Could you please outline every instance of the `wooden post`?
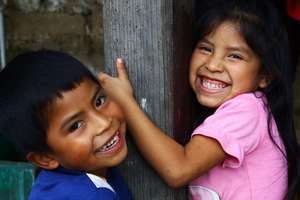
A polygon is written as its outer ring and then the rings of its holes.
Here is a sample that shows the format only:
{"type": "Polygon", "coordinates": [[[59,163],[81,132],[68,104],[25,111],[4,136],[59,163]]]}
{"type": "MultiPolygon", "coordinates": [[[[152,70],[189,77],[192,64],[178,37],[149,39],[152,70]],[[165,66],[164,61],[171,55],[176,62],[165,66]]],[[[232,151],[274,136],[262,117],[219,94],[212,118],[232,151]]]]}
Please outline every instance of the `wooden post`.
{"type": "MultiPolygon", "coordinates": [[[[161,0],[148,1],[142,0],[103,0],[105,70],[115,74],[114,63],[116,58],[120,56],[125,59],[128,72],[134,88],[136,97],[141,106],[155,123],[163,130],[173,137],[177,138],[174,132],[177,130],[183,131],[187,123],[187,119],[183,122],[176,121],[183,119],[187,113],[183,105],[184,101],[175,99],[184,99],[186,92],[182,91],[186,89],[187,83],[180,87],[180,93],[176,87],[181,82],[187,82],[186,76],[188,72],[187,60],[191,49],[174,50],[184,43],[184,38],[191,38],[190,35],[186,36],[183,28],[187,28],[188,21],[191,14],[191,1],[161,0]],[[186,18],[181,20],[176,21],[180,16],[186,18]],[[175,125],[181,123],[181,128],[175,125]]],[[[128,135],[129,139],[129,154],[126,160],[120,168],[134,195],[135,199],[152,200],[183,200],[187,198],[185,189],[178,190],[174,190],[168,187],[139,154],[132,141],[128,135]]],[[[191,32],[187,30],[187,35],[191,32]]]]}

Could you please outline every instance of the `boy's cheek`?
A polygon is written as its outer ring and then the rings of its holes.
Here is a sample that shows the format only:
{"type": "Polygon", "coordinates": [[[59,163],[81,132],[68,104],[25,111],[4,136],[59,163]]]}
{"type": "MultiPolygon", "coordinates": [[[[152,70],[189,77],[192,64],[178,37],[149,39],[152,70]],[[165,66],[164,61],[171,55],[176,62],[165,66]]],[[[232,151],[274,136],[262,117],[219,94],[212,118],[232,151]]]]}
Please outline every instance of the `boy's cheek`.
{"type": "Polygon", "coordinates": [[[123,133],[126,134],[126,131],[127,127],[125,121],[121,124],[120,130],[121,128],[121,132],[125,132],[123,133]]]}
{"type": "Polygon", "coordinates": [[[124,121],[125,119],[124,113],[123,112],[121,108],[118,104],[113,101],[110,101],[107,107],[107,114],[108,116],[115,117],[121,121],[124,121]]]}

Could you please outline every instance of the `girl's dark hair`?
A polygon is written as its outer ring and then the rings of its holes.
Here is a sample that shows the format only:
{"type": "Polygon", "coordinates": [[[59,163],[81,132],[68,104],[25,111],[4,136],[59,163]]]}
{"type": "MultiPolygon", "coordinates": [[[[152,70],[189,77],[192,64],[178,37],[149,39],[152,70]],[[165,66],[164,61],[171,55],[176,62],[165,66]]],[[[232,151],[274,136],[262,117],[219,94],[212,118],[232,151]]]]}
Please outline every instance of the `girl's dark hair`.
{"type": "Polygon", "coordinates": [[[285,199],[292,199],[298,196],[300,171],[299,147],[297,143],[296,135],[294,127],[293,115],[292,88],[292,68],[290,60],[289,43],[283,19],[273,2],[266,0],[212,0],[215,2],[206,6],[205,10],[201,9],[201,13],[196,21],[194,35],[194,44],[215,30],[221,24],[226,21],[234,23],[238,26],[242,35],[249,46],[258,56],[261,62],[261,71],[270,81],[268,87],[262,90],[265,94],[268,100],[268,105],[269,112],[268,116],[269,128],[269,135],[275,145],[279,148],[272,136],[271,129],[271,120],[273,115],[275,120],[282,140],[285,146],[286,156],[288,167],[288,191],[285,199]]]}
{"type": "Polygon", "coordinates": [[[62,93],[74,89],[85,79],[89,79],[99,84],[97,80],[87,68],[80,62],[68,54],[49,50],[40,50],[40,51],[25,53],[16,57],[10,62],[5,67],[0,73],[0,132],[22,150],[24,154],[31,152],[47,152],[51,151],[48,146],[46,141],[47,137],[48,121],[48,115],[51,111],[51,104],[58,98],[62,98],[62,93]]]}

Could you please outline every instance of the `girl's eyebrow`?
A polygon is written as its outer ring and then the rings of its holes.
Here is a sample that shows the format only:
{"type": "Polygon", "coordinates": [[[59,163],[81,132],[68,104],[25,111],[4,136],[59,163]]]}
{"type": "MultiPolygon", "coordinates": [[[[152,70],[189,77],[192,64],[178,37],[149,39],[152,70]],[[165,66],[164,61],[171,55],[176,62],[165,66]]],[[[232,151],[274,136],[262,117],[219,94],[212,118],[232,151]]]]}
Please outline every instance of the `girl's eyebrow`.
{"type": "MultiPolygon", "coordinates": [[[[238,51],[243,52],[249,55],[251,55],[251,54],[248,48],[241,46],[230,46],[225,49],[228,51],[238,51]]],[[[213,46],[214,44],[207,39],[208,38],[204,38],[198,42],[201,43],[206,43],[213,46]]]]}
{"type": "Polygon", "coordinates": [[[241,46],[230,46],[226,48],[226,50],[231,51],[239,51],[247,54],[251,54],[250,53],[249,49],[241,46]]]}
{"type": "Polygon", "coordinates": [[[197,43],[206,43],[212,45],[214,44],[208,40],[209,39],[204,38],[202,39],[197,43]]]}

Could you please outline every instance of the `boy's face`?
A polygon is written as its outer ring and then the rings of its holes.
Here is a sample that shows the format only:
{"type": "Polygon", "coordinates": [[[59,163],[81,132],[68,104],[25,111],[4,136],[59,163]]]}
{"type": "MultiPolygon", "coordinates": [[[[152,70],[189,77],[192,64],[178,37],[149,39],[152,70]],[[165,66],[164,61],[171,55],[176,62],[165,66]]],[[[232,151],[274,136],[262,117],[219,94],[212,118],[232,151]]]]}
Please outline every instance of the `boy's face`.
{"type": "Polygon", "coordinates": [[[117,165],[127,156],[127,148],[125,138],[126,125],[123,114],[119,106],[114,102],[108,98],[106,98],[102,92],[100,87],[91,80],[85,79],[77,88],[63,93],[63,98],[59,98],[53,103],[52,110],[49,117],[49,127],[47,133],[47,143],[52,151],[50,155],[64,167],[67,168],[86,171],[97,175],[104,176],[106,168],[117,165]]]}

